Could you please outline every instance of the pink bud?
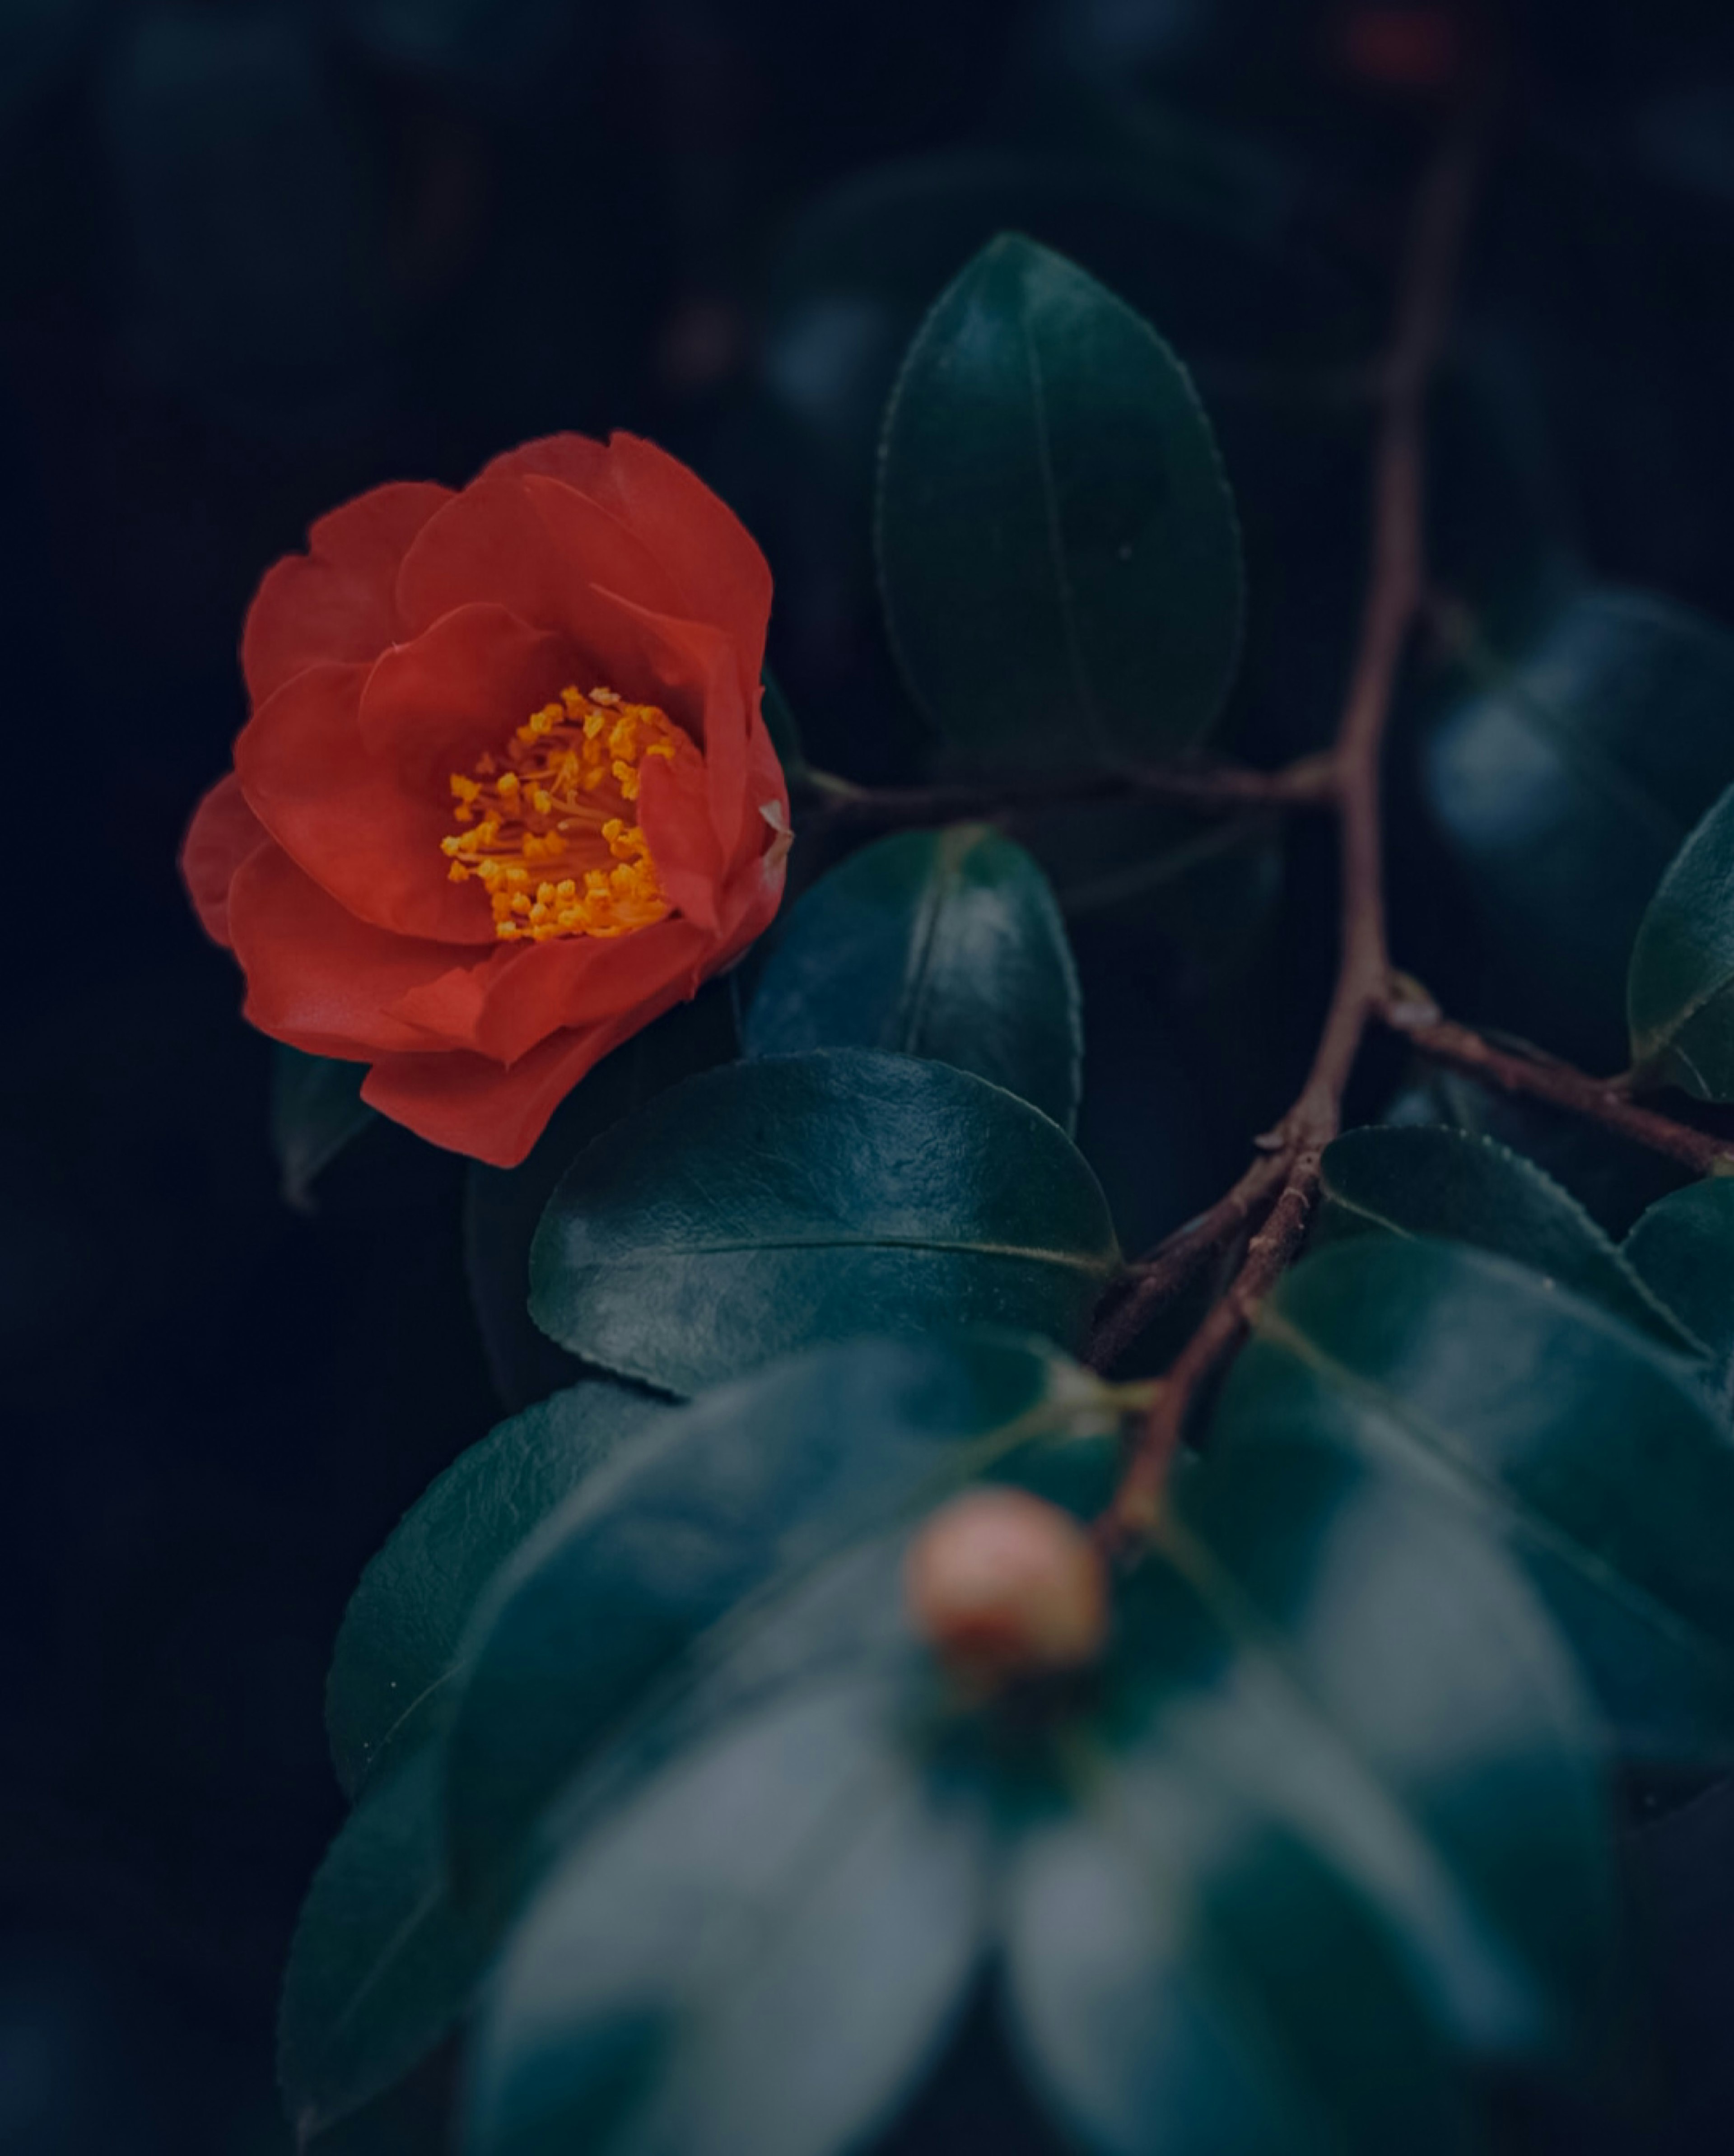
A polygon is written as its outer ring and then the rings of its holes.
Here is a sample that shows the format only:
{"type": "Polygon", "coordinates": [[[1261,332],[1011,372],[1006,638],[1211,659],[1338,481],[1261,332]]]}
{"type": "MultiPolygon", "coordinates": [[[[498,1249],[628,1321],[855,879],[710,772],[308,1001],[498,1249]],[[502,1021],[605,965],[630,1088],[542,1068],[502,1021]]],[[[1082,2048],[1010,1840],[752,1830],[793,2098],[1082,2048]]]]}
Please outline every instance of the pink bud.
{"type": "Polygon", "coordinates": [[[1095,1659],[1107,1630],[1107,1600],[1101,1561],[1085,1533],[1067,1513],[1027,1493],[1008,1486],[973,1489],[936,1512],[915,1537],[905,1560],[905,1594],[916,1625],[947,1668],[974,1684],[993,1687],[1012,1679],[1077,1669],[1095,1659]]]}

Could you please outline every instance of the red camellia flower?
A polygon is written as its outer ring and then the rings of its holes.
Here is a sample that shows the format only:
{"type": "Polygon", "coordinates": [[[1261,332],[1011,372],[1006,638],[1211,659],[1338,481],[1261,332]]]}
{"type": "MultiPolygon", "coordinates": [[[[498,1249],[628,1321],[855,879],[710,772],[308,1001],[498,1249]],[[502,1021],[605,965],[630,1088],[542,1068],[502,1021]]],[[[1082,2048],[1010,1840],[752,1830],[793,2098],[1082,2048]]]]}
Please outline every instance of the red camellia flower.
{"type": "Polygon", "coordinates": [[[205,927],[240,961],[251,1022],[296,1049],[370,1064],[363,1099],[436,1143],[505,1167],[523,1159],[560,1100],[605,1055],[741,953],[777,911],[789,839],[786,783],[761,716],[759,682],[772,583],[759,549],[727,508],[688,470],[647,442],[618,434],[605,446],[579,436],[550,437],[495,460],[461,492],[425,483],[383,485],[315,524],[308,548],[269,570],[249,613],[241,652],[253,714],[235,743],[234,767],[200,803],[184,842],[182,871],[205,927]]]}

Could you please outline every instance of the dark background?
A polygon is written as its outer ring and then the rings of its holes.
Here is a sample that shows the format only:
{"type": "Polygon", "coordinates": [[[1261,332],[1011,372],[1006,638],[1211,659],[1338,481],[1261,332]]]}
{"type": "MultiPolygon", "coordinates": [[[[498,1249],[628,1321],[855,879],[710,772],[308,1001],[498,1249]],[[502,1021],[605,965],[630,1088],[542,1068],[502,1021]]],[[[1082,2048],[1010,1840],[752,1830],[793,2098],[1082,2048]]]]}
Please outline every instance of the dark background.
{"type": "MultiPolygon", "coordinates": [[[[924,305],[998,223],[1022,223],[1136,299],[1197,366],[1246,511],[1254,593],[1251,676],[1233,719],[1245,754],[1285,754],[1328,732],[1359,579],[1365,431],[1347,383],[1376,337],[1403,190],[1484,10],[1224,0],[0,0],[0,637],[8,952],[0,1180],[8,1436],[0,1562],[0,2149],[13,2156],[284,2150],[269,2061],[275,1987],[300,1893],[340,1814],[320,1724],[321,1676],[348,1589],[401,1508],[498,1413],[464,1296],[458,1164],[381,1127],[328,1173],[311,1216],[283,1204],[267,1137],[269,1048],[239,1023],[237,975],[196,929],[173,866],[181,829],[244,716],[234,649],[256,579],[323,509],[388,477],[463,480],[492,453],[543,431],[634,427],[695,462],[748,517],[778,574],[772,652],[818,759],[868,779],[912,773],[921,741],[873,627],[865,514],[875,424],[895,359],[924,305]],[[1125,211],[1127,169],[1152,202],[1125,211]]],[[[1734,622],[1734,32],[1724,0],[1562,0],[1508,13],[1509,116],[1445,404],[1439,549],[1479,602],[1520,613],[1564,563],[1657,587],[1734,622]]],[[[1093,1071],[1084,1133],[1136,1246],[1209,1195],[1281,1099],[1329,952],[1299,903],[1319,865],[1254,844],[1227,906],[1205,886],[1168,907],[1157,949],[1100,897],[1079,908],[1093,1071]],[[1214,969],[1253,891],[1274,957],[1239,1002],[1214,969]]],[[[1734,2107],[1716,2076],[1734,1902],[1726,1820],[1695,1814],[1649,1854],[1680,2147],[1734,2147],[1734,2107]]],[[[1398,891],[1419,942],[1473,1007],[1478,962],[1423,888],[1398,891]]]]}

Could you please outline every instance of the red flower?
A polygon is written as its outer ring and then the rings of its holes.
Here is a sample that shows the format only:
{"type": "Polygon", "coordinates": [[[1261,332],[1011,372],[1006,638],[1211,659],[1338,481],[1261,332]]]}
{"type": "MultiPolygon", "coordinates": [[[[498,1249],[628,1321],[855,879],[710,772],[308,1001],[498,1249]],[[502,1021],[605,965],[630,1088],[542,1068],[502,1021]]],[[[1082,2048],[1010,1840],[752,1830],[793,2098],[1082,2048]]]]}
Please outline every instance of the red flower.
{"type": "Polygon", "coordinates": [[[686,469],[649,443],[618,434],[607,444],[554,436],[497,459],[461,492],[423,483],[381,486],[316,522],[307,553],[280,561],[265,577],[247,619],[241,655],[253,706],[228,774],[199,804],[182,848],[182,872],[208,932],[234,951],[247,978],[246,1015],[265,1033],[309,1052],[369,1063],[363,1098],[434,1142],[505,1167],[523,1159],[560,1100],[605,1055],[741,953],[776,913],[788,841],[787,786],[760,715],[760,671],[772,585],[763,557],[731,513],[686,469]]]}

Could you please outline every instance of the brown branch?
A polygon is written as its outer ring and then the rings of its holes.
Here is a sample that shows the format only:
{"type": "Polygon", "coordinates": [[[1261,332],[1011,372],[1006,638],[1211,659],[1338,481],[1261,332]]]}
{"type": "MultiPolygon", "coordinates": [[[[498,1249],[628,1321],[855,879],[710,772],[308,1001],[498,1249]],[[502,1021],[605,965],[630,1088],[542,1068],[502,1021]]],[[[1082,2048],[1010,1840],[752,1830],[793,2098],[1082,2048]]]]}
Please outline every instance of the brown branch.
{"type": "Polygon", "coordinates": [[[1427,389],[1443,342],[1479,160],[1480,126],[1454,135],[1445,144],[1419,196],[1387,364],[1374,472],[1370,583],[1355,664],[1331,760],[1341,845],[1341,926],[1338,973],[1311,1069],[1301,1092],[1270,1141],[1270,1152],[1204,1219],[1229,1232],[1237,1192],[1276,1190],[1234,1280],[1167,1373],[1131,1447],[1117,1494],[1099,1530],[1110,1548],[1132,1545],[1152,1529],[1195,1394],[1249,1329],[1257,1306],[1301,1245],[1316,1194],[1322,1151],[1341,1127],[1342,1096],[1368,1025],[1391,1002],[1382,863],[1381,750],[1401,665],[1425,597],[1424,422],[1427,389]]]}
{"type": "Polygon", "coordinates": [[[1444,1017],[1424,1001],[1391,997],[1377,1014],[1382,1021],[1428,1058],[1521,1096],[1538,1101],[1596,1123],[1641,1147],[1674,1160],[1700,1175],[1734,1172],[1734,1139],[1716,1137],[1635,1103],[1616,1080],[1594,1078],[1552,1058],[1497,1045],[1469,1027],[1444,1017]]]}
{"type": "Polygon", "coordinates": [[[1067,777],[1059,773],[911,788],[865,788],[829,773],[809,771],[801,782],[819,815],[832,822],[923,827],[1015,811],[1140,799],[1218,814],[1250,807],[1317,808],[1331,804],[1336,793],[1331,757],[1318,754],[1273,771],[1201,762],[1067,777]]]}

